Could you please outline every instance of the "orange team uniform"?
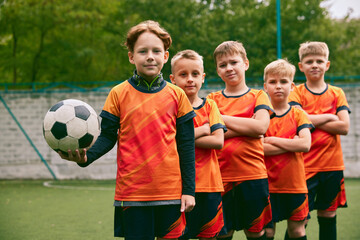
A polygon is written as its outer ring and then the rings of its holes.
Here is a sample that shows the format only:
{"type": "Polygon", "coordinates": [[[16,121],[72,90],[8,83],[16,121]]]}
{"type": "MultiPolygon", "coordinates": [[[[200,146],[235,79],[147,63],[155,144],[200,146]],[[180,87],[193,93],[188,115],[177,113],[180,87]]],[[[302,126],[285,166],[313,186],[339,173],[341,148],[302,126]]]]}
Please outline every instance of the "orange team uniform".
{"type": "MultiPolygon", "coordinates": [[[[339,135],[333,135],[317,128],[312,133],[312,142],[310,151],[308,153],[304,153],[305,168],[307,175],[307,179],[311,178],[316,172],[335,171],[344,170],[344,165],[341,144],[339,135]]],[[[314,93],[309,90],[305,84],[300,84],[294,88],[289,97],[289,103],[292,105],[299,105],[309,114],[337,114],[338,111],[347,110],[350,112],[350,109],[344,93],[342,89],[334,86],[328,85],[324,92],[320,93],[314,93]]]]}
{"type": "MultiPolygon", "coordinates": [[[[196,186],[196,192],[220,192],[224,191],[221,176],[218,160],[215,149],[195,148],[195,152],[196,186]]],[[[212,132],[220,128],[226,129],[225,124],[217,107],[215,102],[213,100],[205,98],[203,103],[199,108],[194,108],[196,115],[194,119],[194,128],[198,127],[208,123],[212,132]]]]}
{"type": "MultiPolygon", "coordinates": [[[[303,153],[299,152],[287,152],[282,154],[277,155],[265,156],[265,163],[268,171],[269,189],[270,193],[308,193],[306,182],[304,164],[303,153]]],[[[293,139],[303,128],[313,128],[312,124],[303,110],[292,107],[290,107],[286,113],[280,116],[277,116],[271,119],[269,127],[265,135],[267,137],[274,136],[289,139],[293,139]]]]}
{"type": "MultiPolygon", "coordinates": [[[[223,182],[239,182],[248,180],[263,179],[267,178],[267,172],[264,160],[263,145],[261,139],[247,136],[239,136],[228,139],[225,139],[223,148],[217,151],[223,182]]],[[[209,94],[208,98],[213,99],[217,104],[221,114],[236,117],[251,118],[259,109],[267,109],[272,115],[273,113],[272,106],[266,93],[262,90],[250,89],[245,94],[238,96],[226,96],[223,91],[219,91],[209,94]]]]}
{"type": "Polygon", "coordinates": [[[175,136],[176,134],[176,123],[188,120],[194,117],[194,111],[183,90],[172,84],[167,82],[165,87],[159,91],[154,93],[146,93],[137,91],[127,80],[113,88],[109,94],[104,106],[103,110],[106,111],[120,119],[120,128],[118,132],[117,163],[118,163],[115,196],[115,200],[120,201],[146,201],[175,200],[181,198],[182,190],[182,182],[180,170],[179,157],[177,151],[175,136]]]}

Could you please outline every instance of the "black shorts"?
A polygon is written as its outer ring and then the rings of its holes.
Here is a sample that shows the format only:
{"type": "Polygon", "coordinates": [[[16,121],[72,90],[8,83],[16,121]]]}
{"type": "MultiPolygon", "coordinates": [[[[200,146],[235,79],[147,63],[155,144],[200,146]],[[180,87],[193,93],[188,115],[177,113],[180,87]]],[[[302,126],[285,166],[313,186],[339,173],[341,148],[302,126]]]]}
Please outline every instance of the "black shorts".
{"type": "Polygon", "coordinates": [[[308,193],[309,199],[309,207],[310,211],[315,209],[319,210],[334,211],[340,207],[347,207],[347,203],[345,191],[344,178],[343,171],[331,171],[329,172],[320,172],[315,175],[307,180],[308,193]]]}
{"type": "Polygon", "coordinates": [[[114,237],[124,237],[128,240],[145,240],[149,239],[153,240],[155,237],[168,238],[178,238],[184,233],[186,221],[185,218],[185,214],[180,212],[180,205],[163,205],[159,206],[151,206],[119,207],[115,207],[114,228],[114,237]]]}
{"type": "Polygon", "coordinates": [[[225,191],[223,195],[224,225],[225,224],[219,235],[224,235],[231,230],[240,230],[245,229],[251,232],[261,232],[265,225],[271,221],[272,217],[269,192],[268,187],[268,179],[258,179],[256,180],[250,180],[242,182],[234,182],[224,183],[224,187],[225,191]]]}

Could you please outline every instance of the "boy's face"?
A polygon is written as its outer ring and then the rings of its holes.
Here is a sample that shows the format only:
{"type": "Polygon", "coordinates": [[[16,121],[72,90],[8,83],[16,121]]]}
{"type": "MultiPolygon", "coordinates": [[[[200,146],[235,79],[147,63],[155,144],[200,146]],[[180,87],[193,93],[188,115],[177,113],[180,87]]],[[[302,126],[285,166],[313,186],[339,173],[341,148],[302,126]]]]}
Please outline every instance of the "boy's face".
{"type": "Polygon", "coordinates": [[[285,101],[285,102],[289,101],[287,99],[291,91],[293,90],[294,84],[291,78],[287,76],[283,76],[276,74],[269,74],[266,76],[266,80],[264,84],[264,88],[265,90],[268,94],[271,100],[271,102],[281,102],[285,101]]]}
{"type": "Polygon", "coordinates": [[[169,55],[168,51],[165,51],[163,42],[159,37],[154,34],[150,32],[143,32],[138,38],[134,46],[134,52],[128,52],[129,61],[136,66],[137,73],[141,76],[146,80],[150,82],[160,73],[162,68],[164,64],[168,61],[169,55]]]}
{"type": "Polygon", "coordinates": [[[247,60],[244,61],[242,57],[240,55],[234,54],[227,54],[222,56],[218,56],[216,60],[217,66],[216,66],[218,74],[225,83],[230,85],[234,85],[234,86],[239,84],[243,81],[245,80],[245,72],[249,67],[249,61],[247,60]]]}
{"type": "Polygon", "coordinates": [[[170,79],[172,83],[178,86],[184,90],[187,96],[197,95],[201,87],[204,82],[205,74],[203,71],[203,66],[201,62],[202,61],[182,58],[177,61],[174,65],[173,70],[173,74],[170,75],[170,79]]]}
{"type": "Polygon", "coordinates": [[[312,80],[314,81],[323,79],[326,71],[330,68],[330,63],[326,57],[319,55],[309,55],[305,57],[304,57],[300,63],[299,61],[299,67],[300,71],[304,72],[306,79],[311,81],[312,80]]]}

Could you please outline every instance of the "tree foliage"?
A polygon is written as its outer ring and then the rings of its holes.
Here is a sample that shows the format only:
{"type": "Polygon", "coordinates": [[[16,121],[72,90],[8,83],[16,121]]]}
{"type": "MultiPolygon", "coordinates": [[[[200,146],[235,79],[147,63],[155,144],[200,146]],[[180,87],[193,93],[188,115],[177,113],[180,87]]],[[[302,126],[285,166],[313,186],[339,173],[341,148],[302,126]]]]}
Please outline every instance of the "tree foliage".
{"type": "MultiPolygon", "coordinates": [[[[166,0],[98,0],[76,1],[46,0],[3,0],[0,4],[0,82],[14,83],[33,82],[65,82],[120,81],[128,78],[135,67],[128,62],[127,51],[123,44],[126,33],[130,27],[144,20],[151,19],[159,22],[172,36],[173,44],[169,50],[171,56],[182,49],[194,49],[203,56],[207,78],[217,78],[212,54],[216,46],[225,40],[238,40],[244,44],[250,61],[250,67],[247,73],[247,77],[261,77],[265,65],[277,58],[276,47],[276,0],[166,0]]],[[[314,40],[327,42],[330,49],[331,66],[329,74],[333,76],[350,75],[359,75],[360,63],[360,37],[360,19],[345,18],[338,20],[331,19],[327,10],[319,5],[323,0],[306,1],[300,0],[281,1],[282,37],[282,57],[287,58],[296,65],[298,61],[298,48],[300,43],[314,40]]],[[[162,70],[166,79],[171,72],[169,62],[162,70]]]]}

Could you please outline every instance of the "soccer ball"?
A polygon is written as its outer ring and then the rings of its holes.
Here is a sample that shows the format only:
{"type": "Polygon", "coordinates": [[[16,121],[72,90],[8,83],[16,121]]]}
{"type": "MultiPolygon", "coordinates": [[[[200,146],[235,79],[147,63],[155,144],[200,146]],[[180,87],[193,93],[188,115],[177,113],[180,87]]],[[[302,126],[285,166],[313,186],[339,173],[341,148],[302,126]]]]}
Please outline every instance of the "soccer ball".
{"type": "Polygon", "coordinates": [[[96,140],[100,132],[100,126],[97,114],[91,106],[82,101],[74,99],[67,99],[57,103],[50,108],[46,114],[43,123],[43,134],[46,141],[51,148],[57,152],[60,151],[66,156],[69,149],[73,151],[77,149],[81,151],[85,148],[89,149],[96,140]]]}

